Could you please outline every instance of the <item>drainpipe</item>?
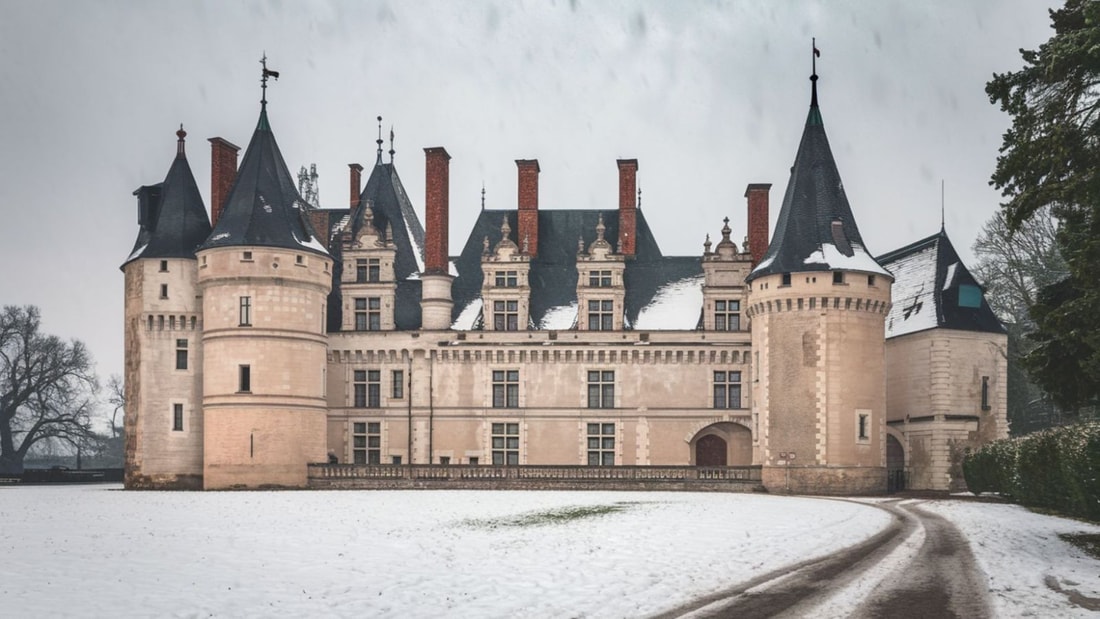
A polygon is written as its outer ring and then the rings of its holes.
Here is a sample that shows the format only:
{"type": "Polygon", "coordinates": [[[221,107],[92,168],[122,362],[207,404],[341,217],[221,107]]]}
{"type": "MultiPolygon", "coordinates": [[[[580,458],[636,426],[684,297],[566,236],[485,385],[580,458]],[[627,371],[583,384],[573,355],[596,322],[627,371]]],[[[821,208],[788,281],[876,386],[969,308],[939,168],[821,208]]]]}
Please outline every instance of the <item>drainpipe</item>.
{"type": "Polygon", "coordinates": [[[430,349],[427,353],[429,364],[429,453],[428,464],[433,464],[434,417],[434,363],[430,349]]]}
{"type": "Polygon", "coordinates": [[[407,410],[407,464],[413,464],[413,456],[412,452],[413,442],[413,427],[412,404],[412,351],[409,351],[407,362],[407,386],[406,390],[407,410]]]}

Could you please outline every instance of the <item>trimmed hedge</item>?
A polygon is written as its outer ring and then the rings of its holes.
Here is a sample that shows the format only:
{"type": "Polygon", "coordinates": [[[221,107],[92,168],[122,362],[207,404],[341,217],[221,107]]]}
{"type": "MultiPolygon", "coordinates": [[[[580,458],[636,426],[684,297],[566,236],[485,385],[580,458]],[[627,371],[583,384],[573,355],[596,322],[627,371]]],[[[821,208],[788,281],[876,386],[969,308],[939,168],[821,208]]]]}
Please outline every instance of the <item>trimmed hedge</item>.
{"type": "Polygon", "coordinates": [[[1046,508],[1067,514],[1100,521],[1100,421],[1044,430],[1018,438],[995,441],[967,455],[963,463],[963,469],[968,487],[973,493],[996,492],[1022,505],[1046,508]]]}

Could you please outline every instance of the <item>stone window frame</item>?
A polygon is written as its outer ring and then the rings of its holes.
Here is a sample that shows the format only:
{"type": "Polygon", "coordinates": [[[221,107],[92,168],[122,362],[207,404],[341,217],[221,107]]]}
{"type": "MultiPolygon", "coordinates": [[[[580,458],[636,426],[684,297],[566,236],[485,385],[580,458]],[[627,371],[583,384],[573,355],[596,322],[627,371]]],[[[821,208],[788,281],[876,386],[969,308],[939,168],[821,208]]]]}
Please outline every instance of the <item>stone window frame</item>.
{"type": "Polygon", "coordinates": [[[613,287],[612,271],[608,269],[589,270],[589,287],[608,288],[613,287]]]}
{"type": "Polygon", "coordinates": [[[188,370],[188,340],[184,338],[181,339],[176,339],[176,359],[175,370],[188,370]]]}
{"type": "Polygon", "coordinates": [[[490,423],[491,455],[493,466],[515,466],[520,464],[521,444],[520,424],[515,421],[500,421],[490,423]]]}
{"type": "Polygon", "coordinates": [[[184,405],[181,403],[173,403],[173,412],[172,431],[177,432],[184,432],[184,405]]]}
{"type": "Polygon", "coordinates": [[[586,432],[585,436],[587,461],[587,466],[614,466],[616,462],[617,434],[616,423],[607,421],[591,421],[586,423],[586,432]]]}
{"type": "Polygon", "coordinates": [[[491,380],[490,406],[495,409],[516,409],[520,407],[520,371],[516,369],[493,369],[490,376],[491,380]]]}
{"type": "Polygon", "coordinates": [[[714,301],[714,331],[741,331],[741,311],[739,299],[719,299],[714,301]]]}
{"type": "Polygon", "coordinates": [[[248,327],[252,326],[252,311],[251,296],[239,296],[239,327],[248,327]]]}
{"type": "Polygon", "coordinates": [[[382,401],[381,396],[381,369],[352,369],[352,376],[353,389],[352,394],[352,408],[381,408],[382,401]]]}
{"type": "Polygon", "coordinates": [[[350,425],[351,440],[349,445],[351,450],[351,462],[355,464],[381,464],[382,442],[381,422],[368,420],[351,420],[350,425]]]}
{"type": "Polygon", "coordinates": [[[404,370],[391,370],[391,398],[397,400],[404,399],[405,387],[405,383],[404,370]]]}
{"type": "Polygon", "coordinates": [[[588,331],[610,331],[614,330],[615,303],[613,299],[589,299],[587,302],[588,331]]]}
{"type": "Polygon", "coordinates": [[[742,372],[738,370],[713,370],[712,375],[712,407],[716,409],[743,409],[743,391],[742,372]]]}
{"type": "Polygon", "coordinates": [[[496,287],[513,288],[518,287],[518,270],[506,270],[504,271],[495,271],[494,276],[494,283],[496,287]]]}
{"type": "Polygon", "coordinates": [[[493,300],[493,322],[494,330],[499,331],[518,331],[519,301],[513,299],[493,300]]]}
{"type": "Polygon", "coordinates": [[[871,426],[872,420],[871,410],[867,409],[855,409],[854,426],[854,433],[857,443],[864,444],[870,443],[872,430],[871,426]]]}
{"type": "Polygon", "coordinates": [[[592,409],[615,409],[615,370],[601,369],[595,370],[587,370],[586,378],[587,408],[592,409]]]}

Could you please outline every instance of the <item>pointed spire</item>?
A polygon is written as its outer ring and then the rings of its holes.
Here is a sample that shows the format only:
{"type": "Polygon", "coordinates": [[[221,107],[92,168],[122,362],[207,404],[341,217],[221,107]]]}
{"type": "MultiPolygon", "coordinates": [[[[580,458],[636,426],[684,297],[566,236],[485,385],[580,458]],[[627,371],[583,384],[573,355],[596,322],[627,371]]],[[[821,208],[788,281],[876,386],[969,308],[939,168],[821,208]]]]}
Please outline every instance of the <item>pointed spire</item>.
{"type": "Polygon", "coordinates": [[[180,128],[176,133],[178,138],[177,147],[177,158],[185,158],[185,138],[187,134],[183,127],[183,125],[181,122],[180,128]]]}
{"type": "Polygon", "coordinates": [[[376,165],[382,165],[383,146],[382,131],[382,122],[383,118],[380,114],[377,118],[378,126],[378,136],[376,141],[377,147],[377,158],[376,165]]]}
{"type": "Polygon", "coordinates": [[[394,131],[392,123],[389,135],[390,148],[388,152],[390,157],[390,161],[391,165],[393,164],[394,154],[395,154],[394,145],[394,131]]]}
{"type": "Polygon", "coordinates": [[[812,89],[811,108],[818,108],[817,85],[818,77],[816,73],[816,59],[820,56],[820,52],[816,46],[816,38],[812,38],[812,74],[810,78],[812,85],[812,89]]]}

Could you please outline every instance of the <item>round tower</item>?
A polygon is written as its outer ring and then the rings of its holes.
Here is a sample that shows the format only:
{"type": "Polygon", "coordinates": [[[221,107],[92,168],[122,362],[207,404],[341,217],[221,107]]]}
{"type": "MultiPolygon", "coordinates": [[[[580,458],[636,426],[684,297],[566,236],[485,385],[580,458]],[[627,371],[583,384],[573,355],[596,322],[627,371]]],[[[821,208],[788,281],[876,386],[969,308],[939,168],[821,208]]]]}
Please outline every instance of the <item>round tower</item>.
{"type": "Polygon", "coordinates": [[[199,249],[197,283],[202,299],[204,320],[203,343],[204,487],[208,489],[243,487],[304,487],[307,482],[307,464],[326,460],[326,403],[324,397],[324,369],[326,365],[326,304],[332,285],[332,259],[309,223],[307,204],[299,196],[270,128],[265,107],[210,236],[199,249]]]}
{"type": "Polygon", "coordinates": [[[184,152],[186,131],[178,130],[177,155],[163,182],[137,189],[139,234],[135,246],[122,268],[125,279],[124,374],[125,396],[125,484],[127,488],[200,488],[202,484],[202,458],[201,359],[202,306],[196,291],[196,261],[194,250],[210,233],[210,222],[184,152]]]}
{"type": "Polygon", "coordinates": [[[764,486],[773,491],[854,494],[880,493],[886,490],[885,445],[886,389],[885,362],[885,319],[890,306],[892,277],[865,249],[829,146],[817,101],[817,76],[815,71],[810,110],[772,240],[759,263],[748,276],[753,355],[753,407],[758,430],[764,486]]]}

